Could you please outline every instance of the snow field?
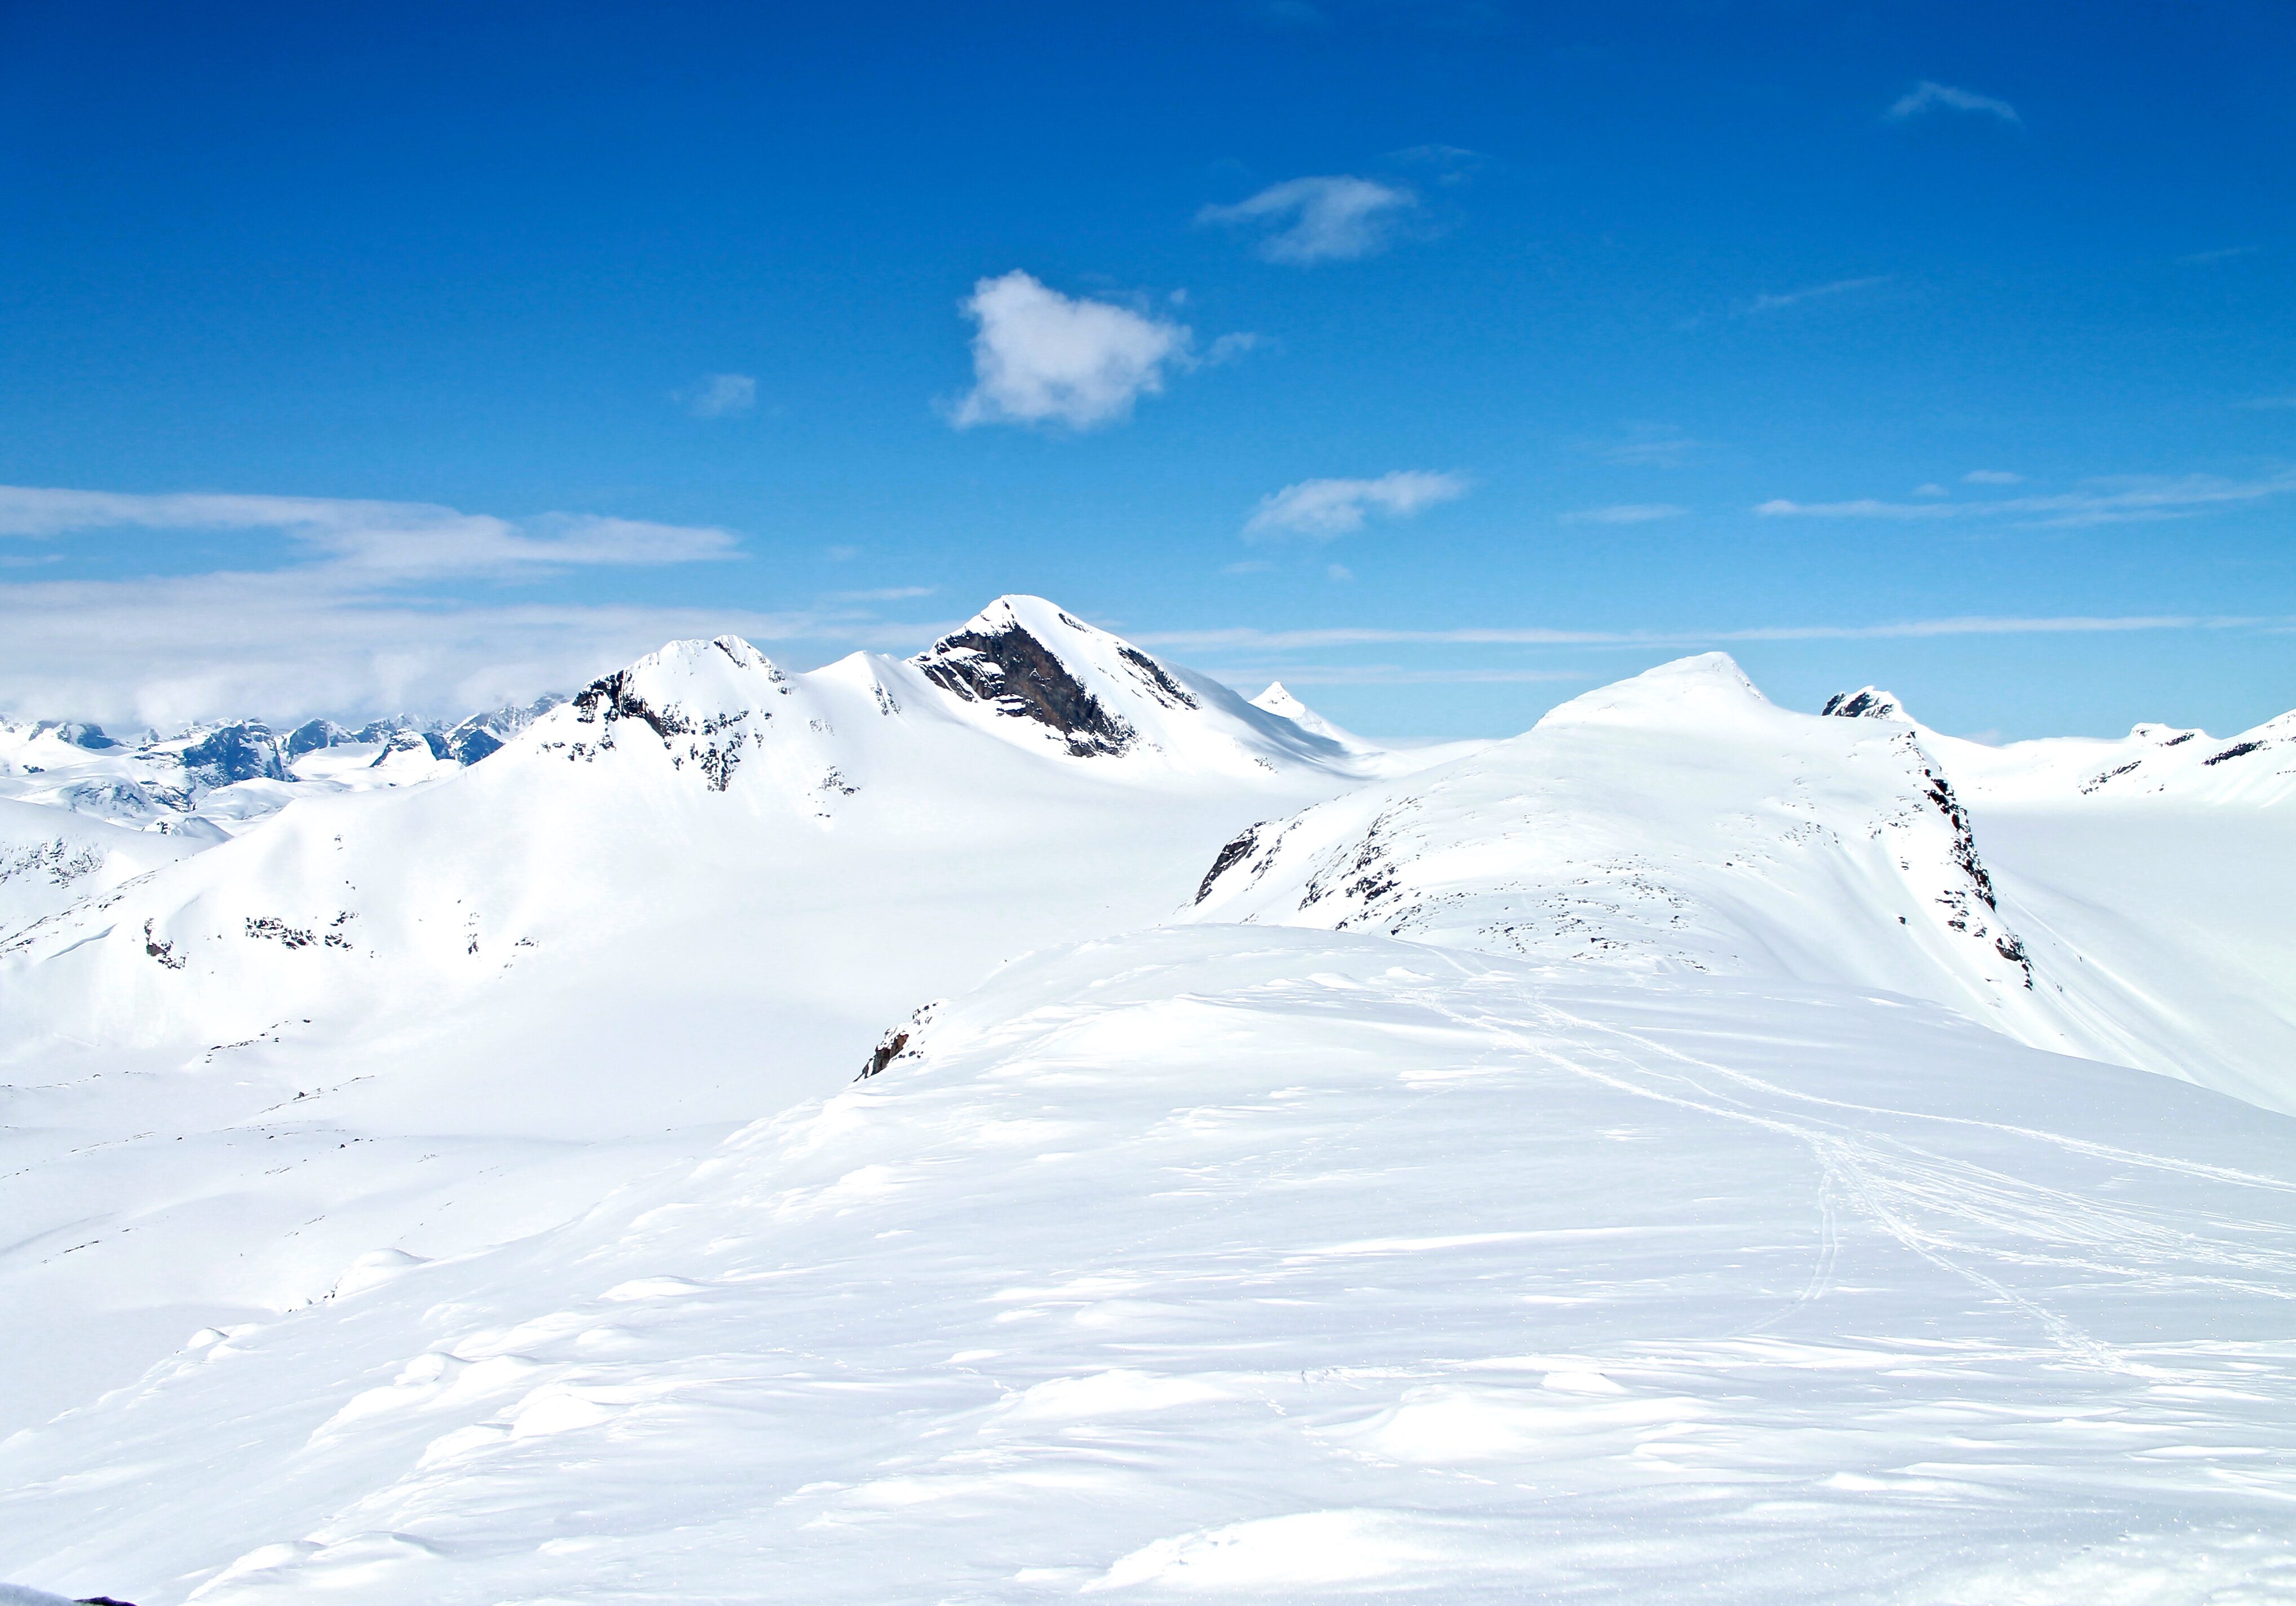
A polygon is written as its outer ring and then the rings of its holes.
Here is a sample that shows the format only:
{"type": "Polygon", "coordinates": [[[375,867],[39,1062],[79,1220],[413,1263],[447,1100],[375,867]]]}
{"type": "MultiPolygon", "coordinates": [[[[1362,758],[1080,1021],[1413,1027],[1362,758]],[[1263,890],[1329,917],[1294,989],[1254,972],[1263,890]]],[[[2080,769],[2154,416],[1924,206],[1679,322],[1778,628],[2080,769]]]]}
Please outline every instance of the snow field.
{"type": "Polygon", "coordinates": [[[500,1248],[431,1263],[367,1261],[332,1301],[205,1342],[135,1387],[0,1446],[0,1521],[24,1577],[151,1602],[970,1601],[1402,1598],[1667,1601],[2274,1600],[2296,1581],[2296,1348],[2285,1336],[2296,1269],[2296,1181],[2284,1119],[2163,1078],[2044,1054],[1912,1001],[1742,980],[1640,981],[1349,934],[1205,926],[1092,943],[1016,965],[940,1014],[880,1077],[751,1127],[700,1165],[627,1187],[578,1219],[500,1248]],[[196,1477],[228,1422],[234,1477],[196,1477]]]}

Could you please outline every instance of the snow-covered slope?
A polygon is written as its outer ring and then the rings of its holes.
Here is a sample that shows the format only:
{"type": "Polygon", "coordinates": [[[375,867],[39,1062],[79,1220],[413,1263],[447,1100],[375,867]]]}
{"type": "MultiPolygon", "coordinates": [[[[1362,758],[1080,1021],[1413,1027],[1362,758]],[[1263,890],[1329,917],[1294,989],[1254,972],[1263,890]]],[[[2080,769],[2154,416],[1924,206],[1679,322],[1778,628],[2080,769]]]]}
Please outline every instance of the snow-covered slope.
{"type": "Polygon", "coordinates": [[[2262,807],[2296,799],[2296,711],[2283,715],[2235,736],[2218,738],[2194,728],[2139,723],[2125,739],[2048,738],[1994,746],[1940,734],[1920,724],[1893,694],[1872,686],[1829,700],[1825,714],[1911,725],[1952,769],[1972,802],[2031,804],[2095,798],[2102,804],[2150,800],[2262,807]]]}
{"type": "Polygon", "coordinates": [[[1526,735],[1402,783],[1359,791],[1292,819],[1266,822],[1238,836],[1219,854],[1199,889],[1195,918],[1382,930],[1414,940],[1542,958],[1842,984],[1934,999],[2028,1036],[2038,1023],[2030,968],[2015,932],[2003,918],[1963,808],[1937,764],[1908,729],[1800,715],[1771,706],[1724,654],[1672,663],[1561,706],[1526,735]]]}
{"type": "Polygon", "coordinates": [[[127,880],[174,862],[209,844],[190,833],[170,834],[131,831],[75,813],[0,797],[0,942],[13,932],[91,897],[110,892],[127,880]]]}
{"type": "Polygon", "coordinates": [[[2296,1110],[2296,929],[2284,916],[2296,893],[2296,816],[2270,785],[2233,788],[2202,776],[2113,805],[2063,780],[2094,760],[2069,766],[2050,742],[2003,752],[1939,736],[1907,720],[1896,699],[1873,688],[1835,699],[1823,717],[1770,705],[1723,654],[1672,663],[1556,708],[1531,733],[1457,764],[1252,827],[1221,850],[1201,887],[1195,918],[1382,930],[1431,943],[1562,960],[1787,979],[1887,991],[1948,1004],[2030,1044],[2186,1077],[2278,1109],[2296,1110]]]}
{"type": "Polygon", "coordinates": [[[1143,934],[1017,965],[942,1012],[879,1077],[750,1128],[698,1166],[672,1168],[523,1242],[443,1260],[414,1238],[345,1263],[334,1298],[281,1320],[203,1335],[134,1388],[0,1446],[0,1547],[24,1582],[164,1605],[548,1602],[1539,1601],[2260,1602],[2285,1593],[2296,1395],[2284,1318],[2296,1278],[2296,1131],[2288,1120],[2167,1079],[2034,1053],[1947,1012],[1814,987],[1531,966],[1363,934],[1215,927],[1143,934]]]}
{"type": "Polygon", "coordinates": [[[2055,993],[2103,1036],[2094,1053],[2188,1077],[2279,1109],[2296,1110],[2296,923],[2286,913],[2296,906],[2296,713],[2228,739],[2164,725],[2140,725],[2124,740],[2047,739],[1996,748],[1939,734],[1919,724],[1893,695],[1871,687],[1832,700],[1827,710],[1908,730],[1938,758],[1965,799],[2008,915],[2055,993]]]}
{"type": "Polygon", "coordinates": [[[791,676],[737,639],[676,643],[589,687],[487,758],[432,786],[299,800],[258,830],[0,942],[0,1074],[20,1087],[0,1143],[0,1198],[20,1228],[0,1259],[0,1291],[103,1316],[104,1331],[75,1350],[70,1385],[0,1377],[0,1395],[37,1389],[36,1410],[91,1381],[125,1381],[105,1342],[149,1343],[137,1311],[219,1320],[290,1307],[325,1291],[347,1245],[373,1230],[381,1195],[405,1218],[442,1220],[450,1244],[472,1248],[596,1196],[603,1169],[660,1163],[644,1144],[618,1158],[589,1145],[643,1135],[679,1153],[849,1077],[887,1022],[1033,948],[1158,921],[1185,903],[1210,852],[1249,819],[1291,810],[1354,783],[1353,760],[1329,743],[1031,599],[1008,599],[913,661],[864,655],[791,676]],[[317,1101],[360,1142],[246,1135],[317,1101]]]}

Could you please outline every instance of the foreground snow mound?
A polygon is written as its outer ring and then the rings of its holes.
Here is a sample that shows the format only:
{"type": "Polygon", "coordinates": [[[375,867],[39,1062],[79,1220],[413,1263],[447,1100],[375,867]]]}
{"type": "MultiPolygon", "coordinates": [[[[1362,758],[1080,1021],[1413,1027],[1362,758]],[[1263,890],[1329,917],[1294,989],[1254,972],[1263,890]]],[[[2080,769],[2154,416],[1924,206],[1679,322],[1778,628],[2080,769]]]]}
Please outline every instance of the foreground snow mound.
{"type": "Polygon", "coordinates": [[[1562,705],[1529,733],[1447,767],[1252,828],[1223,849],[1199,889],[1196,918],[1378,930],[1448,946],[1664,970],[1835,982],[1932,998],[1997,1022],[2030,1022],[2033,973],[2021,944],[1998,912],[1994,889],[1952,783],[1910,729],[1802,716],[1771,706],[1724,654],[1683,660],[1562,705]]]}
{"type": "Polygon", "coordinates": [[[2140,1600],[2162,1606],[2276,1598],[2296,1563],[2282,1519],[2296,1487],[2296,1381],[2284,1320],[2296,1271],[2296,1128],[2286,1119],[2162,1078],[2036,1053],[1947,1012],[1844,991],[1682,974],[1669,987],[1350,933],[1218,926],[1158,931],[1042,956],[936,1012],[870,1081],[750,1128],[700,1165],[631,1186],[563,1225],[480,1255],[348,1257],[335,1298],[282,1320],[208,1332],[135,1387],[0,1446],[0,1547],[25,1577],[168,1606],[731,1600],[840,1602],[1390,1599],[1813,1602],[2140,1600]]]}

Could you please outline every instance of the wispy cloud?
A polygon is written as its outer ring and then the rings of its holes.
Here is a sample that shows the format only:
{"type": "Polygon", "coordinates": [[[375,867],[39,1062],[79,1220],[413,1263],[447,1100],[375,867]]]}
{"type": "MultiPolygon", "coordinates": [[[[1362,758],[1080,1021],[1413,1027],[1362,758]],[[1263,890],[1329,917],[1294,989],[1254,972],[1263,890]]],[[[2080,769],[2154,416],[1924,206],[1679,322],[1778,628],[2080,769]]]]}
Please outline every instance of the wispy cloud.
{"type": "Polygon", "coordinates": [[[1204,206],[1197,215],[1197,223],[1234,225],[1264,230],[1255,250],[1268,261],[1301,265],[1366,257],[1385,249],[1393,238],[1394,225],[1418,202],[1410,191],[1352,176],[1307,176],[1275,184],[1236,204],[1204,206]]]}
{"type": "Polygon", "coordinates": [[[840,602],[860,602],[901,601],[920,598],[935,594],[939,587],[928,586],[907,586],[872,589],[833,592],[827,594],[827,601],[840,602]]]}
{"type": "MultiPolygon", "coordinates": [[[[1284,665],[1281,672],[1285,684],[1325,685],[1515,684],[1582,681],[1593,678],[1591,672],[1572,669],[1495,668],[1415,668],[1389,664],[1357,665],[1284,665]]],[[[1267,678],[1266,669],[1210,670],[1215,678],[1246,688],[1267,678]]]]}
{"type": "Polygon", "coordinates": [[[0,536],[42,537],[110,529],[275,532],[303,545],[344,573],[396,579],[457,575],[499,574],[590,565],[656,565],[735,556],[736,539],[725,529],[556,512],[517,520],[427,504],[209,493],[139,495],[56,488],[0,486],[0,536]]]}
{"type": "Polygon", "coordinates": [[[1834,297],[1890,283],[1893,275],[1881,274],[1839,280],[1786,292],[1759,294],[1746,307],[1749,314],[1759,314],[1780,309],[1812,300],[1834,297]]]}
{"type": "Polygon", "coordinates": [[[2005,101],[1932,81],[1922,80],[1891,106],[1884,115],[1887,120],[1903,122],[1938,109],[1992,116],[2011,125],[2021,125],[2021,119],[2014,107],[2005,101]]]}
{"type": "Polygon", "coordinates": [[[1140,633],[1131,638],[1141,644],[1180,651],[1213,651],[1250,654],[1374,645],[1692,648],[1749,642],[1816,640],[1873,640],[2031,634],[2077,634],[2277,627],[2296,621],[2274,616],[2212,616],[2179,614],[2130,616],[1962,616],[1851,625],[1796,624],[1664,632],[1600,631],[1471,627],[1439,629],[1350,627],[1284,631],[1243,627],[1140,633]]]}
{"type": "Polygon", "coordinates": [[[2250,410],[2272,410],[2296,409],[2296,394],[2257,397],[2236,404],[2241,408],[2250,410]]]}
{"type": "Polygon", "coordinates": [[[1870,498],[1826,503],[1803,503],[1780,497],[1759,504],[1752,511],[1764,516],[1911,520],[2006,519],[2026,528],[2062,528],[2194,517],[2217,507],[2252,502],[2296,491],[2296,471],[2241,482],[2202,474],[2177,477],[2120,477],[2090,481],[2087,488],[2070,492],[1964,502],[1902,503],[1870,498]]]}
{"type": "Polygon", "coordinates": [[[1247,538],[1292,535],[1326,540],[1360,529],[1369,516],[1409,517],[1431,506],[1463,496],[1470,487],[1464,478],[1450,473],[1398,471],[1373,479],[1319,479],[1290,485],[1262,499],[1245,525],[1247,538]]]}
{"type": "Polygon", "coordinates": [[[1680,468],[1715,447],[1713,443],[1695,438],[1674,425],[1640,421],[1627,425],[1624,438],[1592,443],[1591,450],[1598,456],[1612,463],[1638,467],[1680,468]]]}
{"type": "Polygon", "coordinates": [[[2209,266],[2255,253],[2259,249],[2251,244],[2200,251],[2177,257],[2175,260],[2177,266],[2209,266]]]}
{"type": "Polygon", "coordinates": [[[1560,516],[1565,523],[1592,523],[1610,525],[1628,525],[1667,520],[1685,516],[1689,511],[1686,507],[1670,504],[1622,504],[1570,512],[1560,516]]]}
{"type": "Polygon", "coordinates": [[[736,537],[723,529],[563,513],[514,520],[431,504],[210,493],[149,496],[43,488],[0,487],[0,535],[45,546],[94,541],[123,529],[272,538],[241,567],[201,574],[0,583],[0,707],[20,713],[166,726],[197,717],[452,712],[576,684],[678,636],[736,631],[763,642],[825,641],[872,645],[906,643],[917,634],[846,599],[783,611],[504,602],[503,587],[586,566],[644,567],[739,556],[736,537]]]}
{"type": "Polygon", "coordinates": [[[1082,431],[1128,418],[1137,397],[1161,393],[1167,367],[1186,365],[1193,337],[1188,327],[1110,303],[1065,296],[1023,271],[979,281],[961,309],[978,324],[972,346],[976,384],[954,409],[950,420],[959,429],[987,423],[1057,424],[1082,431]]]}
{"type": "Polygon", "coordinates": [[[2023,483],[2025,477],[2013,471],[1980,469],[1970,471],[1963,476],[1964,482],[1967,484],[2004,486],[2023,483]]]}
{"type": "Polygon", "coordinates": [[[709,419],[723,417],[749,411],[756,405],[757,382],[752,376],[738,373],[717,373],[705,376],[676,397],[693,417],[709,419]]]}

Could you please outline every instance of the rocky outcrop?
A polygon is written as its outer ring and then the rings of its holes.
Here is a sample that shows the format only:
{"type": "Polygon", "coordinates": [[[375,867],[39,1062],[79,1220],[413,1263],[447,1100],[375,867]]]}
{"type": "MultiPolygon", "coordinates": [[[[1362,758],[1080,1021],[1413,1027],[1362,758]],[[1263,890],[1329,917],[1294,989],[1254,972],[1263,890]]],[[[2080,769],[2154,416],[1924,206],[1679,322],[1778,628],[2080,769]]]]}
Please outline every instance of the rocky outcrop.
{"type": "MultiPolygon", "coordinates": [[[[994,631],[967,629],[947,635],[913,660],[931,683],[962,699],[988,705],[1001,715],[1038,722],[1063,737],[1070,751],[1079,756],[1111,756],[1128,751],[1138,740],[1133,726],[1085,687],[1058,654],[1016,619],[994,631]]],[[[1147,656],[1127,649],[1127,660],[1147,684],[1172,706],[1195,707],[1194,700],[1147,656]]]]}

